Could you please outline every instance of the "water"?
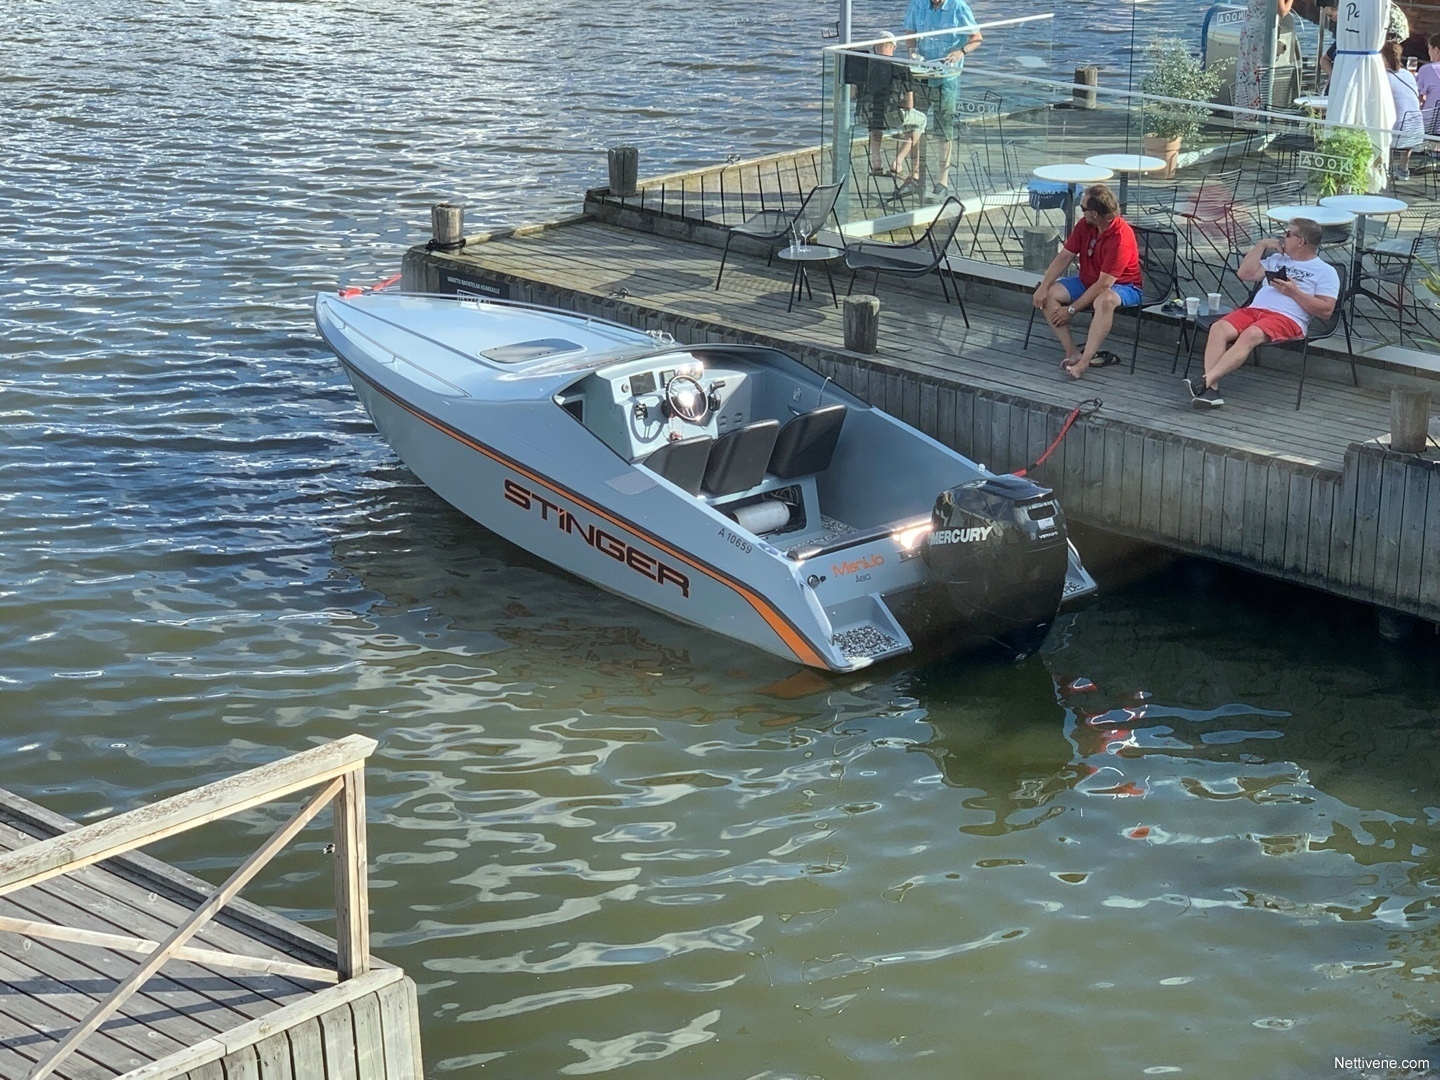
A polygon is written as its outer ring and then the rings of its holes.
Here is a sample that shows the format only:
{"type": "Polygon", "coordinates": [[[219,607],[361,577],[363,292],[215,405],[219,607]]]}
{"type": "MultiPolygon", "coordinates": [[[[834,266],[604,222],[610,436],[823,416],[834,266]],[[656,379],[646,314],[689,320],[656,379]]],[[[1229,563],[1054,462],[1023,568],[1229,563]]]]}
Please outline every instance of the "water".
{"type": "MultiPolygon", "coordinates": [[[[498,0],[481,5],[263,2],[130,5],[12,2],[0,66],[8,167],[0,174],[0,412],[7,451],[0,461],[0,784],[83,821],[133,807],[352,731],[380,740],[369,775],[375,949],[418,981],[429,1074],[822,1077],[1331,1076],[1334,1055],[1432,1057],[1440,960],[1434,648],[1376,644],[1361,611],[1227,578],[1203,589],[1174,569],[1119,587],[1062,627],[1043,656],[1020,667],[902,666],[845,678],[819,676],[670,622],[562,576],[479,530],[418,486],[376,436],[309,323],[310,291],[387,276],[427,229],[431,202],[463,199],[471,228],[570,214],[616,141],[640,145],[647,174],[794,146],[818,133],[818,36],[831,5],[648,1],[604,9],[498,0]]],[[[246,895],[326,929],[331,916],[325,829],[309,831],[246,895]]],[[[218,881],[280,820],[274,808],[159,847],[156,853],[218,881]]],[[[1128,8],[1072,4],[1057,67],[1083,57],[1123,68],[1128,8]]],[[[1140,35],[1191,17],[1179,2],[1145,5],[1140,35]]],[[[899,22],[887,7],[863,0],[856,27],[899,22]]]]}

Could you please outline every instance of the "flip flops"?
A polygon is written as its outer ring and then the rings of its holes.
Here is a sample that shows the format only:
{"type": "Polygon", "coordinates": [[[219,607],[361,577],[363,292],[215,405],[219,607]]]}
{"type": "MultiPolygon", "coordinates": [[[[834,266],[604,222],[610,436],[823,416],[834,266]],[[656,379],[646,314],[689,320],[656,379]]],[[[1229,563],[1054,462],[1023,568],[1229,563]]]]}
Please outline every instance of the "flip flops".
{"type": "MultiPolygon", "coordinates": [[[[1086,366],[1086,370],[1094,368],[1102,368],[1121,363],[1121,358],[1109,350],[1100,350],[1094,355],[1086,366]]],[[[1067,374],[1077,377],[1073,369],[1080,363],[1081,357],[1067,357],[1061,363],[1061,368],[1067,374]]]]}

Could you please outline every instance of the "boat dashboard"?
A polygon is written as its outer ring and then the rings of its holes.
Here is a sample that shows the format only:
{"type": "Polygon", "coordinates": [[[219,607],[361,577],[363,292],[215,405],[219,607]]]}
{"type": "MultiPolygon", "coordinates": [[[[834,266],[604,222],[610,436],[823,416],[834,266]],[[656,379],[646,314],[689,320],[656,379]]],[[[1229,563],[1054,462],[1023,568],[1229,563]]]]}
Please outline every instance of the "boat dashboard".
{"type": "Polygon", "coordinates": [[[708,365],[688,352],[664,354],[617,363],[592,373],[557,396],[557,402],[627,461],[639,461],[672,440],[706,435],[716,439],[755,420],[760,396],[767,371],[743,362],[708,365]]]}

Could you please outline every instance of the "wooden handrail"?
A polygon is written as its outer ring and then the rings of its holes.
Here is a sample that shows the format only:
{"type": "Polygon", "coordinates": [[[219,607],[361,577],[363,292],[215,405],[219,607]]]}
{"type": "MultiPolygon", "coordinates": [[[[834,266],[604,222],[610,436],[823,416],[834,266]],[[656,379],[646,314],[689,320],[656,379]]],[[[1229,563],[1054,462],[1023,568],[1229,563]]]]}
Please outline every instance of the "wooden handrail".
{"type": "Polygon", "coordinates": [[[327,974],[308,967],[188,948],[186,943],[325,807],[333,801],[338,980],[351,980],[369,972],[368,884],[363,765],[378,744],[371,738],[353,735],[126,813],[0,855],[0,896],[285,796],[319,785],[297,812],[163,941],[153,942],[17,919],[0,919],[0,931],[140,951],[146,958],[36,1064],[29,1080],[48,1076],[170,958],[253,969],[262,964],[274,972],[333,981],[327,974]]]}
{"type": "Polygon", "coordinates": [[[212,821],[232,815],[356,770],[377,746],[375,739],[353,735],[99,822],[0,855],[0,896],[212,821]]]}

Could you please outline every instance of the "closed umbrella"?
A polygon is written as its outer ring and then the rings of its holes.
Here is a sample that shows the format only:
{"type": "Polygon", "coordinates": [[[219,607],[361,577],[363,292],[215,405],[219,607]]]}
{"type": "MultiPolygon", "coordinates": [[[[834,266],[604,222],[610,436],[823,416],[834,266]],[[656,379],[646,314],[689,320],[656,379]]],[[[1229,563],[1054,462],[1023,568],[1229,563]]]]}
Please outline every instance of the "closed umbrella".
{"type": "Polygon", "coordinates": [[[1337,6],[1336,53],[1331,78],[1327,119],[1328,124],[1347,124],[1367,127],[1377,150],[1377,161],[1371,166],[1371,191],[1379,191],[1385,186],[1391,141],[1391,130],[1395,124],[1394,108],[1379,50],[1385,39],[1390,7],[1388,0],[1340,0],[1337,6]]]}

